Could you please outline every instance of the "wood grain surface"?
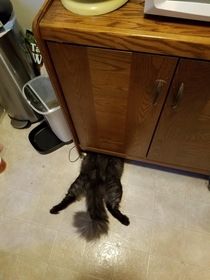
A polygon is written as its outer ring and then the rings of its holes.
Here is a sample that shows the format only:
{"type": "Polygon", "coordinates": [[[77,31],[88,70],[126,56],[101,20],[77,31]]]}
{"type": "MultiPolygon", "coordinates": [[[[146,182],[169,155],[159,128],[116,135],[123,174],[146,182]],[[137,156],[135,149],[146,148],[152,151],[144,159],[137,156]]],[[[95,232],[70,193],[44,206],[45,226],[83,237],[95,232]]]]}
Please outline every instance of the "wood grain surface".
{"type": "Polygon", "coordinates": [[[182,169],[205,174],[210,174],[210,154],[209,150],[210,142],[210,96],[209,92],[210,54],[210,23],[165,18],[161,17],[145,17],[143,11],[143,4],[136,0],[131,0],[118,10],[101,16],[82,16],[71,13],[64,8],[59,0],[46,0],[33,22],[33,30],[43,57],[45,65],[67,121],[71,130],[78,151],[85,150],[105,153],[150,163],[182,169]],[[173,109],[172,104],[176,98],[179,87],[183,82],[184,90],[177,108],[173,109]],[[159,80],[163,81],[157,104],[153,105],[156,94],[157,85],[159,80]]]}
{"type": "Polygon", "coordinates": [[[171,19],[164,17],[145,17],[143,12],[144,4],[141,4],[139,0],[130,0],[124,6],[117,10],[108,14],[97,16],[82,16],[74,14],[64,8],[59,0],[47,0],[40,13],[42,16],[40,23],[41,35],[45,40],[49,40],[101,47],[152,53],[161,54],[172,55],[184,57],[204,59],[210,60],[210,23],[177,19],[171,19]],[[49,5],[50,1],[53,4],[49,5]]]}
{"type": "Polygon", "coordinates": [[[171,86],[157,129],[148,155],[148,159],[167,163],[171,163],[188,167],[197,168],[210,172],[210,89],[210,81],[209,77],[210,69],[210,64],[209,62],[189,60],[184,59],[180,61],[171,86]],[[172,105],[178,92],[179,88],[182,83],[184,84],[183,92],[177,108],[173,108],[172,105]]]}

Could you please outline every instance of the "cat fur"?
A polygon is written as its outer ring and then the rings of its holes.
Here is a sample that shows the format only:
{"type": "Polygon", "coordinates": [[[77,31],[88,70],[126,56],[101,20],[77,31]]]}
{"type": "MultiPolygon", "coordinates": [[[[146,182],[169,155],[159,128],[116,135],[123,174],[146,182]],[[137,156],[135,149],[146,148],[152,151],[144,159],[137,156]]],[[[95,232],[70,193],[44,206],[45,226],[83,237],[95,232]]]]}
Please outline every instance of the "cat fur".
{"type": "Polygon", "coordinates": [[[98,238],[103,234],[107,234],[109,227],[109,221],[105,206],[112,215],[124,225],[128,226],[130,224],[128,217],[122,214],[119,209],[122,196],[122,185],[120,180],[123,172],[124,164],[123,159],[116,157],[95,153],[88,152],[86,157],[82,161],[80,172],[79,176],[76,179],[71,185],[65,197],[59,204],[53,207],[50,211],[51,214],[57,214],[62,210],[66,208],[71,204],[79,200],[84,197],[86,198],[86,204],[87,212],[76,212],[73,218],[73,224],[81,235],[83,237],[88,241],[98,238]]]}

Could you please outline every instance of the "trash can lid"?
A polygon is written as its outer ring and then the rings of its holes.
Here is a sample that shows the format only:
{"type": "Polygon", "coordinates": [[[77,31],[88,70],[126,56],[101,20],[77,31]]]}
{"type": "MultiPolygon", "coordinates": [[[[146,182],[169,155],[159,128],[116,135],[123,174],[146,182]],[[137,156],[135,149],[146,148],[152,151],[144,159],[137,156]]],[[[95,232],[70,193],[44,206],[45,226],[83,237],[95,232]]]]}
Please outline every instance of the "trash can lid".
{"type": "MultiPolygon", "coordinates": [[[[16,16],[14,12],[13,11],[9,19],[5,25],[3,25],[2,29],[0,26],[0,38],[2,37],[12,29],[13,29],[16,19],[16,16]]],[[[0,24],[1,26],[1,22],[0,20],[0,24]]]]}
{"type": "Polygon", "coordinates": [[[31,107],[37,112],[41,114],[48,114],[53,112],[59,109],[60,107],[56,96],[51,83],[48,76],[46,75],[42,75],[31,80],[23,86],[22,93],[25,98],[31,107]]]}
{"type": "Polygon", "coordinates": [[[0,0],[0,28],[4,26],[3,25],[7,23],[10,18],[11,15],[13,11],[13,7],[11,2],[9,1],[11,0],[0,0]]]}

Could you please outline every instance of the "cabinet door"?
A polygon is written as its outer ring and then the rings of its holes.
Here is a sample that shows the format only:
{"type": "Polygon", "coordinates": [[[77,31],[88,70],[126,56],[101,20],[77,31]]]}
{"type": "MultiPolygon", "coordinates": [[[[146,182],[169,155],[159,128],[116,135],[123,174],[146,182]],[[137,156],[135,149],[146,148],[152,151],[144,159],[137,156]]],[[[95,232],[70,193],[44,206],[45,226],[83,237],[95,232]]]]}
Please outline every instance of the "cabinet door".
{"type": "Polygon", "coordinates": [[[162,56],[148,55],[120,51],[63,44],[48,42],[48,46],[63,93],[82,149],[102,151],[137,157],[145,157],[160,113],[177,63],[177,59],[162,56]],[[156,97],[158,97],[154,106],[153,104],[156,97]]]}
{"type": "Polygon", "coordinates": [[[148,159],[187,167],[194,168],[206,171],[210,169],[210,77],[210,63],[208,62],[187,60],[180,60],[165,106],[150,149],[148,155],[148,159]]]}

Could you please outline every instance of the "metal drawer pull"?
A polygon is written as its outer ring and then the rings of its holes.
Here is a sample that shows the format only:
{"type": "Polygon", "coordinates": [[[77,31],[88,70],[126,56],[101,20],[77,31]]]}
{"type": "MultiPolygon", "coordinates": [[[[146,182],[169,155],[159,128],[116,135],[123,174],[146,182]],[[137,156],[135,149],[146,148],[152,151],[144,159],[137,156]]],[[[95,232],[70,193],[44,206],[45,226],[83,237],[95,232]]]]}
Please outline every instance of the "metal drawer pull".
{"type": "Polygon", "coordinates": [[[177,108],[177,107],[179,104],[183,93],[184,87],[184,83],[181,83],[179,90],[174,101],[171,106],[172,106],[173,109],[177,108]]]}
{"type": "Polygon", "coordinates": [[[158,80],[155,93],[155,97],[153,103],[154,106],[156,106],[158,102],[159,97],[163,84],[164,81],[162,80],[158,80]]]}

